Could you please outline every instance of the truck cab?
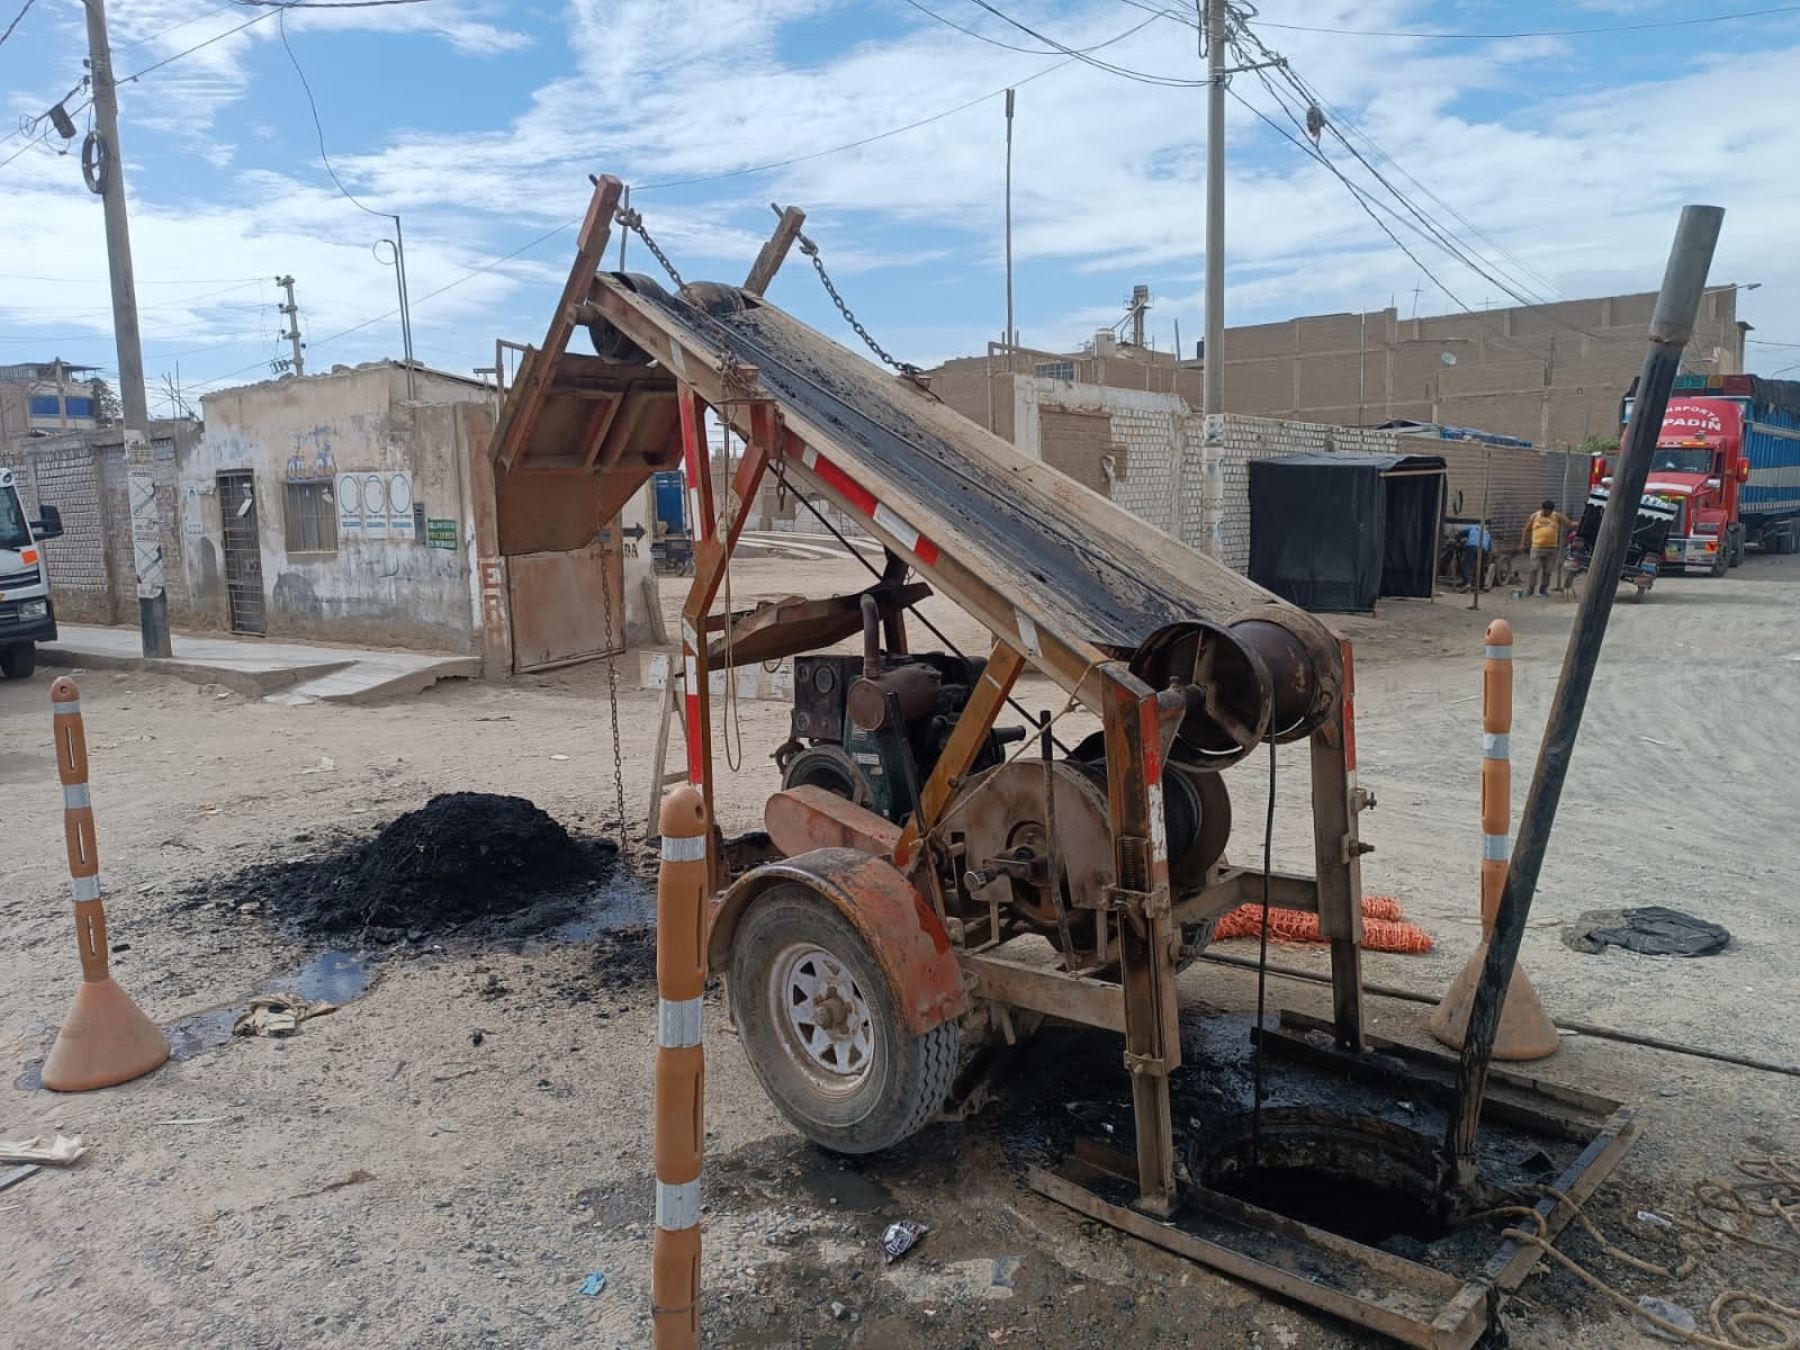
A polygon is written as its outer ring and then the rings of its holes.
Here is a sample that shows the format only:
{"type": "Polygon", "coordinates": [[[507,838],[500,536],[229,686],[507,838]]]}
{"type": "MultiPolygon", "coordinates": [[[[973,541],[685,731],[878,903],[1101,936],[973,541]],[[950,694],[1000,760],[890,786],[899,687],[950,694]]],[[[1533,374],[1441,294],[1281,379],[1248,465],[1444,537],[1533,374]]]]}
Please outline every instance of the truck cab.
{"type": "MultiPolygon", "coordinates": [[[[1744,451],[1744,411],[1733,399],[1673,396],[1669,401],[1652,459],[1644,493],[1675,508],[1676,517],[1663,554],[1664,572],[1720,575],[1743,560],[1746,538],[1739,516],[1739,494],[1751,468],[1744,451]]],[[[1601,465],[1600,486],[1610,489],[1611,479],[1601,465]]]]}
{"type": "Polygon", "coordinates": [[[38,520],[29,520],[17,491],[14,472],[0,466],[0,675],[7,679],[23,679],[35,669],[35,643],[55,639],[57,631],[41,542],[62,535],[61,516],[55,507],[43,506],[38,520]]]}

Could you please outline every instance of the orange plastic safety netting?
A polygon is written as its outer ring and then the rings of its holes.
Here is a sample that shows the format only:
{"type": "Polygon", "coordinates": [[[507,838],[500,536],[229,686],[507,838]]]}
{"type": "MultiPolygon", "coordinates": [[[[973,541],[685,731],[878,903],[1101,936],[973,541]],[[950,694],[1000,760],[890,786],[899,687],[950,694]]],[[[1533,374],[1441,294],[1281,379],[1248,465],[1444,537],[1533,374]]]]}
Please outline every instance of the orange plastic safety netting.
{"type": "MultiPolygon", "coordinates": [[[[1433,945],[1431,937],[1415,924],[1405,920],[1397,898],[1384,896],[1365,896],[1361,905],[1364,922],[1364,936],[1360,945],[1367,950],[1405,954],[1420,954],[1430,951],[1433,945]]],[[[1328,942],[1321,934],[1318,914],[1273,908],[1269,912],[1269,938],[1275,942],[1297,944],[1328,942]]],[[[1256,938],[1260,933],[1262,913],[1260,904],[1248,902],[1222,916],[1212,937],[1215,941],[1233,938],[1256,938]]]]}

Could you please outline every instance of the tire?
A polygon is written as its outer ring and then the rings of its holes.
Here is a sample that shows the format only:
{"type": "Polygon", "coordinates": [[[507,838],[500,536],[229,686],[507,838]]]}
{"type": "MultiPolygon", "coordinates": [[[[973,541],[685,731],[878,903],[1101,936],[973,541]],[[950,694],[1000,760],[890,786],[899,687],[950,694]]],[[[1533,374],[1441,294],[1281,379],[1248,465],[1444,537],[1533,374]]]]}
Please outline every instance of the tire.
{"type": "Polygon", "coordinates": [[[24,679],[31,676],[35,669],[35,645],[28,642],[0,648],[0,675],[7,679],[24,679]]]}
{"type": "Polygon", "coordinates": [[[752,1069],[773,1103],[799,1132],[822,1148],[845,1154],[868,1154],[894,1146],[920,1130],[946,1099],[955,1073],[961,1033],[954,1019],[915,1037],[903,1028],[893,993],[859,932],[833,905],[800,884],[786,884],[753,901],[734,937],[729,985],[732,1013],[752,1069]],[[828,1010],[861,1028],[837,1035],[789,1010],[816,1011],[801,991],[806,982],[825,986],[837,1006],[828,1010]]]}
{"type": "Polygon", "coordinates": [[[1729,563],[1729,546],[1728,544],[1715,553],[1709,575],[1716,578],[1727,574],[1729,563]]]}
{"type": "Polygon", "coordinates": [[[1746,555],[1746,534],[1741,528],[1735,528],[1730,535],[1730,549],[1728,563],[1729,568],[1735,568],[1741,565],[1746,555]]]}

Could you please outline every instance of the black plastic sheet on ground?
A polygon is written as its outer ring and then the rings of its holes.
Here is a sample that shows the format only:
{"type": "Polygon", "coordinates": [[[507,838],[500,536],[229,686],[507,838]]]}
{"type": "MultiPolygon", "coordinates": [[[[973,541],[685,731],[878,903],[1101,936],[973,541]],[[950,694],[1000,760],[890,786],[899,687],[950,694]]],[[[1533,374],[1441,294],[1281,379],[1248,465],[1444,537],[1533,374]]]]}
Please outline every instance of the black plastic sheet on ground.
{"type": "Polygon", "coordinates": [[[1583,914],[1565,934],[1567,945],[1586,954],[1597,954],[1610,944],[1641,954],[1692,957],[1707,955],[1723,950],[1731,941],[1731,934],[1724,927],[1660,905],[1620,910],[1593,911],[1583,914]]]}

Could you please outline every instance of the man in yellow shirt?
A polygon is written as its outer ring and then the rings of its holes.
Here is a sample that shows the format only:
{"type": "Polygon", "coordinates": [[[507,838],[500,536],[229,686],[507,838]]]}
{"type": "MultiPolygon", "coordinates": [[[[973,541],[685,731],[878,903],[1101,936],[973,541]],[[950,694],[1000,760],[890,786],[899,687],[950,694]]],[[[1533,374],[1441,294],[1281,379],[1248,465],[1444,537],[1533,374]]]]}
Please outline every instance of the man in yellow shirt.
{"type": "Polygon", "coordinates": [[[1548,596],[1550,580],[1564,535],[1573,527],[1573,523],[1556,509],[1554,501],[1547,499],[1541,503],[1541,508],[1527,520],[1520,543],[1530,547],[1530,567],[1527,577],[1526,595],[1548,596]]]}

